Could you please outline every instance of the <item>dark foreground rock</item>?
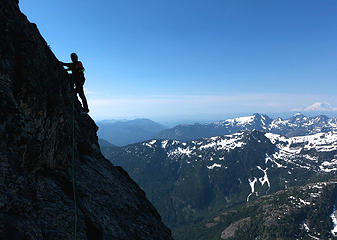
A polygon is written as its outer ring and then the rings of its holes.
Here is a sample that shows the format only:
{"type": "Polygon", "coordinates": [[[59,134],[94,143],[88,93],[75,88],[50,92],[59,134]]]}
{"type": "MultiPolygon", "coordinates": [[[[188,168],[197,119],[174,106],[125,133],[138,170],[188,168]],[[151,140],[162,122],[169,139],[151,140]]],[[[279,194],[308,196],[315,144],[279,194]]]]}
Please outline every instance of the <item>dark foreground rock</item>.
{"type": "Polygon", "coordinates": [[[0,0],[0,7],[0,239],[73,239],[75,218],[72,179],[72,119],[74,115],[76,196],[78,211],[77,239],[172,239],[170,231],[162,222],[156,210],[146,198],[144,193],[130,178],[122,168],[115,167],[101,155],[97,139],[97,127],[92,119],[86,114],[82,115],[79,101],[73,99],[67,73],[61,66],[40,34],[35,24],[30,23],[19,9],[17,0],[0,0]]]}

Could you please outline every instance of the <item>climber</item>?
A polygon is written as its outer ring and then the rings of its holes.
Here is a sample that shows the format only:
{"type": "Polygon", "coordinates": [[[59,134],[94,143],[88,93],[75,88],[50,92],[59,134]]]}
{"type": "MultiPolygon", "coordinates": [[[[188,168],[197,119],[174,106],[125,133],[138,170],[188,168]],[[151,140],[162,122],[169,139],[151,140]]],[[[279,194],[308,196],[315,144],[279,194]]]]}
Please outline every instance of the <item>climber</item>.
{"type": "Polygon", "coordinates": [[[61,64],[68,67],[67,71],[71,71],[74,84],[75,84],[75,92],[78,93],[82,101],[83,109],[84,112],[89,112],[88,106],[86,98],[84,94],[83,86],[85,81],[84,72],[84,68],[81,61],[78,61],[78,57],[76,53],[71,53],[71,58],[72,62],[70,63],[65,63],[60,61],[61,64]]]}

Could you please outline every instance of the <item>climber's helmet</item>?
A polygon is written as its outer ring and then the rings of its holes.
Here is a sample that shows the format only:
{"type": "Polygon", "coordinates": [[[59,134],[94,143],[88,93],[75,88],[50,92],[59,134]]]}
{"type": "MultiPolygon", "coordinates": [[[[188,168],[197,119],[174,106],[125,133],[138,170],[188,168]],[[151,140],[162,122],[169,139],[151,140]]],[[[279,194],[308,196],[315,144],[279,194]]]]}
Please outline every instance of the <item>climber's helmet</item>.
{"type": "Polygon", "coordinates": [[[71,53],[70,57],[71,55],[71,59],[73,62],[77,62],[78,61],[78,57],[76,53],[71,53]]]}

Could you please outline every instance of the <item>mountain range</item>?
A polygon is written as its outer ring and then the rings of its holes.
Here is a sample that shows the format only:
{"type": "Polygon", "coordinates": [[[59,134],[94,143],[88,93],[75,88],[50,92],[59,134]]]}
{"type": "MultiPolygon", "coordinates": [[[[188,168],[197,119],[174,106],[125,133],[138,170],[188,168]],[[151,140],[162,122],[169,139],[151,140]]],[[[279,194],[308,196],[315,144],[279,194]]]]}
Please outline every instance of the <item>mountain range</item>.
{"type": "Polygon", "coordinates": [[[160,124],[148,119],[135,119],[133,120],[112,120],[98,121],[97,124],[99,127],[98,133],[99,138],[106,140],[112,144],[118,146],[122,146],[138,142],[144,141],[150,139],[163,130],[167,128],[160,124]]]}
{"type": "Polygon", "coordinates": [[[204,124],[199,123],[178,125],[174,127],[169,128],[161,124],[148,119],[120,120],[108,120],[98,121],[97,124],[99,127],[98,135],[101,140],[100,143],[104,145],[108,143],[103,140],[105,140],[116,146],[122,146],[152,139],[165,139],[188,140],[234,133],[239,131],[250,130],[254,129],[279,134],[290,137],[294,136],[311,134],[321,132],[328,132],[337,128],[337,118],[330,118],[324,115],[309,117],[303,115],[299,113],[289,118],[285,119],[279,118],[273,119],[266,115],[256,113],[249,116],[235,118],[204,124]]]}
{"type": "MultiPolygon", "coordinates": [[[[324,116],[320,116],[309,118],[298,114],[287,120],[277,119],[273,120],[264,115],[256,114],[248,117],[237,118],[202,126],[225,129],[234,133],[190,140],[155,139],[119,148],[104,148],[103,153],[116,165],[122,166],[139,185],[143,188],[150,200],[161,214],[165,223],[172,228],[176,240],[191,239],[192,234],[205,237],[196,239],[220,239],[222,232],[233,223],[240,220],[239,215],[231,220],[235,221],[223,220],[226,224],[219,224],[219,229],[205,228],[205,224],[212,223],[212,219],[219,217],[224,212],[238,211],[240,216],[254,217],[247,206],[253,205],[266,195],[276,203],[279,195],[288,189],[295,189],[318,182],[331,182],[332,195],[336,186],[333,179],[337,170],[337,134],[335,130],[335,119],[330,119],[324,116]],[[234,129],[240,130],[235,133],[234,129]]],[[[296,227],[287,238],[283,234],[284,228],[279,233],[282,238],[273,237],[265,238],[271,234],[270,229],[265,231],[261,230],[254,231],[264,236],[260,239],[293,239],[297,236],[318,236],[324,232],[325,236],[334,237],[331,231],[333,210],[336,198],[331,197],[326,204],[326,212],[318,221],[329,219],[329,224],[325,224],[324,231],[314,233],[300,230],[309,212],[298,217],[296,211],[292,212],[289,219],[296,218],[296,227]]],[[[228,239],[253,239],[247,229],[247,238],[243,238],[233,232],[228,239]]],[[[308,220],[307,225],[317,229],[313,222],[308,220]]],[[[291,208],[291,201],[281,203],[291,208]]],[[[245,225],[252,225],[251,221],[244,221],[245,225]]],[[[293,198],[299,199],[299,195],[294,195],[293,198]]],[[[187,125],[191,129],[196,125],[187,125]]]]}
{"type": "Polygon", "coordinates": [[[287,119],[278,118],[274,119],[271,118],[266,115],[256,113],[250,116],[241,117],[205,124],[188,124],[175,126],[175,127],[163,130],[155,136],[155,138],[164,139],[191,140],[205,137],[209,137],[233,133],[246,130],[259,130],[283,135],[289,137],[293,136],[306,135],[321,132],[326,132],[337,129],[337,117],[330,118],[324,115],[312,117],[308,117],[298,113],[287,119]]]}

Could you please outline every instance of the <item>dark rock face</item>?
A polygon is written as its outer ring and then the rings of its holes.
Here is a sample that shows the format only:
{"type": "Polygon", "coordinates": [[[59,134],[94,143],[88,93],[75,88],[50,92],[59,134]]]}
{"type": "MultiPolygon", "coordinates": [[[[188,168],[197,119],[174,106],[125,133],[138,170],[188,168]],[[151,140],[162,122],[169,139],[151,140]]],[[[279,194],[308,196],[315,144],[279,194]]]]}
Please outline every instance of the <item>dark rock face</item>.
{"type": "Polygon", "coordinates": [[[172,239],[170,230],[164,226],[158,213],[145,196],[144,192],[134,183],[123,169],[115,167],[102,156],[98,145],[96,132],[98,128],[88,115],[80,113],[80,102],[72,96],[68,74],[61,66],[40,34],[35,24],[29,23],[26,17],[19,11],[18,0],[1,0],[0,9],[0,157],[0,239],[73,239],[74,229],[74,206],[72,180],[72,120],[74,115],[76,193],[78,212],[78,226],[77,233],[78,239],[172,239]]]}

